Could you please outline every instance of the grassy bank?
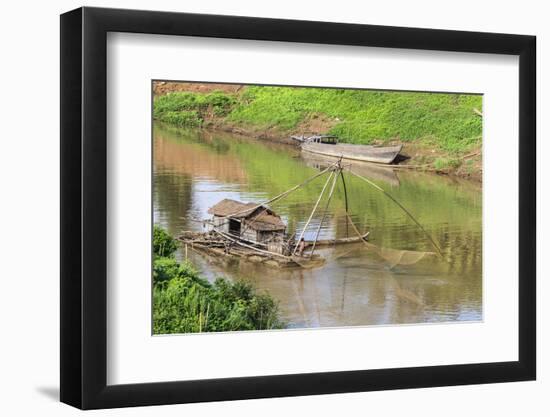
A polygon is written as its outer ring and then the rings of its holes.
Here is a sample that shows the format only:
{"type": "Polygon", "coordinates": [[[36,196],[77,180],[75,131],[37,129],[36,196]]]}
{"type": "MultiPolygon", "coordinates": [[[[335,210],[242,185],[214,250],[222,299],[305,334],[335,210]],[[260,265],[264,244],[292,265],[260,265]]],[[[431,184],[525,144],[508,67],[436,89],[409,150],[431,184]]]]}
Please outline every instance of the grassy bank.
{"type": "Polygon", "coordinates": [[[482,134],[482,118],[478,113],[482,108],[482,97],[478,95],[421,93],[311,88],[244,86],[236,91],[215,91],[204,93],[181,91],[159,96],[155,99],[154,118],[177,126],[218,127],[270,138],[286,138],[291,134],[328,133],[337,135],[342,142],[361,144],[383,144],[393,142],[405,143],[414,164],[428,164],[437,171],[456,170],[464,165],[463,156],[477,153],[481,146],[482,134]]]}
{"type": "Polygon", "coordinates": [[[202,278],[193,266],[188,262],[179,263],[173,255],[177,247],[176,241],[163,230],[155,226],[154,233],[153,296],[153,334],[258,330],[283,328],[284,324],[279,316],[277,303],[268,294],[260,294],[248,283],[240,281],[235,283],[219,277],[213,284],[202,278]]]}

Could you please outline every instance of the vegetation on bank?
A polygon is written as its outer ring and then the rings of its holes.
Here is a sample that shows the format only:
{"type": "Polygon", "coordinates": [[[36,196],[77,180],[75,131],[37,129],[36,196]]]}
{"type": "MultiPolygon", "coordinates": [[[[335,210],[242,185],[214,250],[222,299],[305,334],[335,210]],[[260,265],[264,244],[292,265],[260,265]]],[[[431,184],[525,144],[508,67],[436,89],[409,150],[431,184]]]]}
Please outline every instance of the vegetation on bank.
{"type": "Polygon", "coordinates": [[[323,120],[324,133],[336,134],[343,142],[362,144],[381,143],[392,141],[423,143],[436,146],[449,153],[459,153],[468,151],[481,144],[482,130],[482,119],[473,109],[482,110],[482,99],[481,95],[423,93],[338,89],[258,86],[246,86],[235,93],[213,92],[206,94],[191,92],[177,92],[157,97],[154,104],[154,117],[159,120],[180,126],[203,126],[213,118],[235,126],[251,127],[258,130],[275,129],[286,135],[295,132],[304,124],[313,119],[323,120]]]}
{"type": "Polygon", "coordinates": [[[404,142],[424,140],[437,142],[442,148],[449,151],[463,149],[481,140],[481,118],[472,111],[474,107],[481,108],[481,96],[359,90],[293,88],[285,87],[249,87],[243,95],[249,104],[236,108],[230,115],[230,120],[266,125],[274,123],[290,131],[311,114],[326,116],[335,123],[327,132],[337,135],[341,140],[352,143],[368,144],[378,140],[382,141],[397,140],[404,142]]]}
{"type": "Polygon", "coordinates": [[[201,127],[206,118],[226,116],[230,110],[237,102],[236,97],[220,92],[214,92],[206,94],[193,93],[189,92],[178,92],[155,98],[153,114],[155,119],[181,127],[201,127]]]}
{"type": "Polygon", "coordinates": [[[279,318],[278,306],[274,299],[267,294],[260,294],[248,283],[241,281],[233,282],[219,277],[213,284],[202,278],[189,261],[179,263],[173,255],[177,248],[177,241],[159,227],[155,225],[153,240],[154,255],[153,268],[153,334],[236,331],[245,330],[263,330],[283,328],[285,323],[279,318]]]}

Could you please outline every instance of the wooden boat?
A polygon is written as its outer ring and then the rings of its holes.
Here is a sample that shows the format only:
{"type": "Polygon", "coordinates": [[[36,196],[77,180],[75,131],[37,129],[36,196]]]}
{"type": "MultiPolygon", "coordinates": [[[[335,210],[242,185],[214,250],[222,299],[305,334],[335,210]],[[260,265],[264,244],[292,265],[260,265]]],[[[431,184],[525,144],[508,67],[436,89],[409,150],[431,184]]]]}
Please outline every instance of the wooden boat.
{"type": "Polygon", "coordinates": [[[332,144],[336,144],[338,140],[337,136],[331,135],[320,135],[306,136],[302,135],[298,136],[294,134],[291,139],[300,143],[317,143],[332,144]]]}
{"type": "Polygon", "coordinates": [[[313,141],[306,141],[302,143],[301,148],[303,151],[321,155],[359,161],[384,164],[391,164],[399,154],[402,148],[403,144],[392,146],[381,147],[369,145],[361,145],[337,143],[333,144],[325,143],[320,143],[313,141]]]}
{"type": "Polygon", "coordinates": [[[302,150],[312,153],[332,157],[336,157],[351,160],[384,164],[388,164],[392,163],[400,152],[403,145],[387,146],[383,147],[370,145],[362,145],[338,143],[338,138],[333,135],[315,135],[311,136],[299,135],[295,135],[290,138],[299,143],[302,150]]]}

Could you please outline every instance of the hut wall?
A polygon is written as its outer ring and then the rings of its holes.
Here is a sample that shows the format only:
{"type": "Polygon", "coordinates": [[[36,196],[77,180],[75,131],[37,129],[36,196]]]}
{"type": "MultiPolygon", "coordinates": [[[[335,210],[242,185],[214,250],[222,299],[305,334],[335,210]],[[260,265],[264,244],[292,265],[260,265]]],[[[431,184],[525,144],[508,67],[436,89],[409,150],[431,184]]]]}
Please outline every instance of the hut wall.
{"type": "Polygon", "coordinates": [[[257,238],[259,242],[264,242],[269,241],[267,242],[276,241],[282,241],[284,238],[284,232],[282,231],[258,231],[258,238],[257,238]]]}
{"type": "Polygon", "coordinates": [[[268,243],[267,246],[268,251],[276,253],[283,254],[283,244],[280,240],[276,240],[268,243]]]}
{"type": "Polygon", "coordinates": [[[214,216],[212,219],[212,223],[211,224],[207,224],[207,230],[212,230],[210,229],[215,228],[220,231],[225,233],[229,233],[229,223],[228,219],[221,217],[214,216]]]}
{"type": "Polygon", "coordinates": [[[243,238],[247,240],[254,241],[259,241],[258,238],[258,233],[253,229],[245,225],[244,227],[245,229],[244,233],[242,235],[243,238]]]}
{"type": "Polygon", "coordinates": [[[271,239],[277,234],[276,232],[268,231],[258,231],[257,234],[257,239],[259,242],[263,242],[267,241],[271,239]]]}

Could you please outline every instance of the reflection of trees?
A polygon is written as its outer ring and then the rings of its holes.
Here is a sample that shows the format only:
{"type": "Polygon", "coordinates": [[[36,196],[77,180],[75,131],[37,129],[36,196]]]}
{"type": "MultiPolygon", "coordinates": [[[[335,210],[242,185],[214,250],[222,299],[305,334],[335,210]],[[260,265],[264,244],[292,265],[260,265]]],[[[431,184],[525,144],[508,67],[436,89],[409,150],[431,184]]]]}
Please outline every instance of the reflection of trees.
{"type": "Polygon", "coordinates": [[[156,172],[154,176],[153,186],[153,190],[155,210],[162,211],[162,217],[168,224],[166,226],[171,233],[176,234],[181,232],[177,226],[182,223],[180,217],[184,217],[189,211],[192,205],[192,181],[190,176],[184,175],[177,175],[170,173],[162,173],[156,172]]]}
{"type": "MultiPolygon", "coordinates": [[[[481,193],[476,184],[466,183],[457,183],[444,178],[414,174],[410,177],[400,173],[401,186],[389,191],[411,211],[424,227],[436,240],[443,251],[447,273],[481,274],[482,239],[481,230],[481,193]]],[[[423,233],[413,222],[408,219],[398,207],[381,193],[350,178],[350,208],[353,218],[360,230],[369,230],[372,241],[381,247],[417,251],[435,251],[423,233]]],[[[341,219],[337,224],[339,236],[345,235],[345,220],[341,219]]]]}
{"type": "Polygon", "coordinates": [[[227,152],[218,152],[219,146],[210,146],[203,142],[198,142],[195,137],[188,137],[173,135],[157,129],[155,138],[154,149],[154,154],[155,166],[158,171],[170,171],[176,174],[188,175],[194,177],[201,176],[214,179],[225,182],[245,182],[247,174],[236,157],[227,154],[227,152]]]}

